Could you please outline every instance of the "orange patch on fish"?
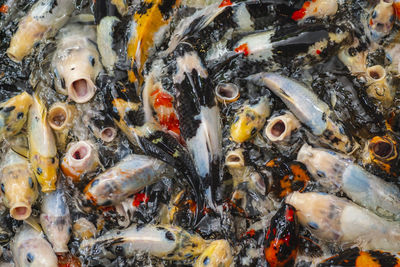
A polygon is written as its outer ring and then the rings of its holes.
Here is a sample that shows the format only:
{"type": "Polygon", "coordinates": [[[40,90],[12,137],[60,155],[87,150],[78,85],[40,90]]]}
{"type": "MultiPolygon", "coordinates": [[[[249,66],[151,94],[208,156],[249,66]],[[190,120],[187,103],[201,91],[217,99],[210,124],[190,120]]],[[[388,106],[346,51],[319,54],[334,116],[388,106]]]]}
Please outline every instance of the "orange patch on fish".
{"type": "Polygon", "coordinates": [[[234,51],[238,53],[242,53],[246,56],[248,56],[250,52],[248,47],[247,43],[245,43],[236,48],[235,49],[234,51]]]}
{"type": "Polygon", "coordinates": [[[5,4],[3,4],[0,8],[0,13],[4,13],[4,14],[8,12],[8,6],[5,4]]]}
{"type": "Polygon", "coordinates": [[[232,5],[232,2],[229,0],[223,0],[219,6],[221,9],[221,7],[230,6],[232,5]]]}

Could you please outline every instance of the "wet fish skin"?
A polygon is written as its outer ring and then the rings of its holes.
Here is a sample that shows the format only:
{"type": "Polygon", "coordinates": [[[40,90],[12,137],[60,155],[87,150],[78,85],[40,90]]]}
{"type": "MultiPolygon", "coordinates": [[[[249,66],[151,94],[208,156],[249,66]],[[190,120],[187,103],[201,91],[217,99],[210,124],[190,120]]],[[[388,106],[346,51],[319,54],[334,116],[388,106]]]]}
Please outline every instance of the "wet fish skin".
{"type": "Polygon", "coordinates": [[[108,206],[118,204],[129,196],[140,191],[145,187],[159,181],[162,177],[167,177],[173,173],[172,169],[165,163],[157,159],[148,156],[132,154],[128,156],[113,167],[96,177],[86,186],[84,191],[87,198],[91,200],[95,205],[102,206],[108,206]]]}
{"type": "Polygon", "coordinates": [[[266,120],[270,115],[270,102],[268,97],[264,96],[256,103],[251,105],[249,103],[245,103],[244,105],[236,115],[230,129],[231,138],[238,143],[242,143],[249,140],[257,134],[265,124],[266,120]]]}
{"type": "Polygon", "coordinates": [[[54,191],[56,188],[57,175],[59,162],[54,135],[47,121],[47,110],[46,108],[39,98],[39,96],[35,94],[33,98],[33,103],[29,110],[28,123],[29,154],[29,157],[32,169],[41,187],[42,192],[47,192],[54,191]]]}
{"type": "Polygon", "coordinates": [[[96,27],[94,23],[94,19],[92,15],[82,14],[71,18],[66,26],[62,28],[56,37],[57,41],[57,49],[53,56],[51,64],[54,72],[55,77],[54,82],[56,90],[60,93],[66,95],[71,99],[77,103],[84,103],[89,101],[94,95],[97,89],[95,84],[95,80],[102,68],[100,57],[97,47],[96,27]]]}
{"type": "Polygon", "coordinates": [[[248,77],[248,79],[262,85],[266,86],[283,101],[295,116],[304,124],[309,127],[312,133],[320,138],[321,142],[325,143],[331,147],[344,152],[351,152],[353,147],[352,141],[345,133],[344,128],[341,124],[332,120],[331,117],[332,112],[327,104],[322,101],[309,89],[303,85],[289,78],[276,73],[259,73],[248,77]]]}
{"type": "Polygon", "coordinates": [[[349,265],[357,267],[372,265],[378,266],[397,267],[400,263],[400,259],[394,254],[377,250],[372,250],[364,251],[357,248],[353,248],[342,251],[338,254],[326,259],[317,265],[317,267],[341,266],[345,265],[349,265]]]}
{"type": "Polygon", "coordinates": [[[370,32],[371,37],[373,41],[377,42],[381,39],[389,34],[394,24],[395,20],[395,10],[392,1],[388,2],[384,0],[381,0],[374,8],[372,12],[368,21],[368,28],[370,32]]]}
{"type": "Polygon", "coordinates": [[[345,199],[323,193],[312,192],[304,193],[294,192],[286,198],[285,202],[291,205],[295,208],[300,224],[309,229],[314,236],[320,239],[340,245],[345,247],[355,245],[359,246],[362,250],[379,250],[396,252],[400,246],[400,224],[396,221],[388,221],[365,209],[345,199]]]}
{"type": "Polygon", "coordinates": [[[131,143],[139,147],[145,154],[161,160],[170,165],[183,174],[193,191],[196,204],[196,217],[204,206],[204,198],[202,194],[202,186],[201,179],[197,172],[193,161],[188,151],[175,137],[168,133],[158,124],[152,121],[145,122],[145,112],[139,102],[134,102],[137,96],[134,90],[121,86],[116,83],[107,83],[106,90],[106,98],[108,102],[108,109],[115,123],[127,137],[131,143]]]}
{"type": "Polygon", "coordinates": [[[30,54],[34,45],[44,39],[46,39],[54,36],[57,32],[67,21],[70,15],[73,11],[75,7],[74,5],[74,1],[68,0],[41,0],[34,4],[28,14],[19,22],[18,29],[12,37],[9,47],[7,50],[7,54],[13,61],[20,62],[26,56],[30,54]]]}
{"type": "Polygon", "coordinates": [[[217,267],[230,267],[233,261],[232,251],[228,241],[224,240],[216,240],[211,242],[200,256],[196,260],[193,267],[219,266],[217,267]]]}
{"type": "Polygon", "coordinates": [[[83,241],[80,246],[80,251],[83,252],[97,244],[108,247],[111,246],[113,251],[117,249],[120,253],[121,251],[125,257],[131,257],[138,251],[146,252],[153,256],[163,259],[172,260],[185,260],[192,259],[202,253],[207,247],[205,240],[196,234],[192,234],[177,226],[169,225],[146,225],[141,227],[135,224],[123,230],[112,230],[97,238],[83,241]]]}
{"type": "Polygon", "coordinates": [[[19,220],[27,219],[31,214],[31,208],[38,196],[38,185],[35,176],[30,167],[28,160],[16,153],[10,148],[7,153],[6,153],[0,166],[0,173],[1,189],[3,197],[3,202],[10,210],[10,214],[14,219],[19,220]]]}
{"type": "Polygon", "coordinates": [[[313,148],[305,143],[301,148],[298,154],[297,159],[305,164],[316,180],[319,181],[329,189],[334,190],[340,189],[351,199],[356,203],[368,209],[382,217],[398,220],[400,219],[400,190],[395,186],[368,172],[358,165],[353,163],[352,159],[345,155],[328,150],[319,148],[313,148]]]}
{"type": "Polygon", "coordinates": [[[68,244],[72,232],[71,219],[70,214],[65,195],[63,190],[65,190],[60,181],[59,180],[56,190],[48,193],[44,193],[40,217],[40,222],[48,240],[49,240],[52,245],[54,252],[59,253],[64,253],[69,251],[67,244],[68,244]]]}
{"type": "Polygon", "coordinates": [[[10,137],[15,135],[19,133],[27,121],[29,109],[33,102],[31,95],[25,92],[11,98],[5,102],[0,104],[0,138],[2,139],[10,137]]]}
{"type": "Polygon", "coordinates": [[[217,188],[220,182],[221,168],[222,148],[221,141],[222,137],[221,129],[220,114],[214,90],[214,86],[206,68],[200,58],[191,45],[184,43],[178,45],[173,54],[176,64],[176,70],[173,77],[173,86],[176,92],[175,100],[175,108],[178,116],[181,135],[185,142],[194,162],[198,174],[202,179],[203,184],[207,201],[210,207],[215,207],[215,196],[217,188]]]}
{"type": "Polygon", "coordinates": [[[52,267],[57,267],[57,257],[54,252],[51,246],[44,237],[43,233],[36,230],[27,224],[25,222],[24,224],[12,241],[11,246],[12,253],[13,255],[13,259],[17,267],[23,267],[27,266],[32,267],[41,267],[45,266],[52,267]]]}
{"type": "Polygon", "coordinates": [[[145,0],[140,4],[141,6],[133,16],[130,27],[132,30],[127,45],[127,56],[130,63],[130,67],[128,71],[128,78],[130,83],[136,83],[137,85],[141,85],[143,81],[143,77],[142,73],[146,60],[153,52],[152,48],[159,42],[160,37],[164,35],[174,12],[180,1],[172,0],[173,1],[164,0],[145,0]]]}
{"type": "Polygon", "coordinates": [[[299,244],[299,226],[295,208],[288,204],[283,203],[273,217],[267,231],[264,243],[264,256],[270,267],[292,266],[296,260],[299,244]]]}

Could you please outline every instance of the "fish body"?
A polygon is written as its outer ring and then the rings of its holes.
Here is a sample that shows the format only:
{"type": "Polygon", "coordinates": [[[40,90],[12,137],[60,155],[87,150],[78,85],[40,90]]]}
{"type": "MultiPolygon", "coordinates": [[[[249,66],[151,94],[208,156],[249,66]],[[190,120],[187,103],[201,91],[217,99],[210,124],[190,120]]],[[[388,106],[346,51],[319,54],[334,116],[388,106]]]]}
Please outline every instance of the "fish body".
{"type": "Polygon", "coordinates": [[[34,45],[44,39],[46,39],[54,36],[57,32],[67,21],[70,15],[73,11],[75,7],[74,1],[68,0],[41,0],[34,4],[28,14],[19,22],[18,29],[11,39],[10,45],[7,50],[7,54],[13,61],[20,62],[26,56],[30,54],[34,45]]]}
{"type": "Polygon", "coordinates": [[[113,33],[117,24],[121,22],[117,17],[113,16],[107,16],[102,19],[97,27],[97,41],[99,52],[101,56],[101,60],[106,70],[111,74],[113,74],[114,68],[118,60],[118,55],[113,49],[113,33]]]}
{"type": "Polygon", "coordinates": [[[0,104],[0,137],[1,139],[10,137],[15,135],[19,133],[27,121],[29,109],[33,102],[31,95],[25,92],[22,93],[0,104]]]}
{"type": "Polygon", "coordinates": [[[203,182],[206,192],[208,203],[212,208],[215,204],[215,192],[220,181],[220,167],[222,154],[220,115],[214,91],[214,87],[206,69],[203,64],[200,58],[189,44],[179,44],[174,52],[174,56],[176,61],[176,70],[173,79],[174,87],[176,91],[176,100],[175,105],[179,121],[180,133],[185,142],[194,162],[197,171],[203,182]]]}
{"type": "Polygon", "coordinates": [[[380,250],[397,252],[400,245],[400,224],[396,221],[388,221],[365,209],[345,199],[323,193],[310,192],[306,193],[302,193],[294,192],[286,198],[286,202],[295,208],[300,224],[307,228],[317,238],[345,247],[355,245],[359,246],[362,250],[380,250]]]}
{"type": "Polygon", "coordinates": [[[311,132],[315,135],[319,137],[322,142],[334,148],[344,152],[350,152],[352,149],[352,143],[348,136],[346,136],[343,126],[339,123],[332,120],[330,116],[332,112],[327,104],[322,101],[309,89],[303,85],[291,79],[275,73],[261,73],[250,76],[250,79],[260,82],[265,85],[277,95],[300,121],[310,128],[311,132]]]}
{"type": "Polygon", "coordinates": [[[196,260],[194,267],[219,266],[217,267],[230,267],[233,261],[233,258],[231,248],[229,244],[226,240],[216,240],[211,242],[200,256],[196,260]]]}
{"type": "Polygon", "coordinates": [[[118,204],[129,196],[140,191],[145,187],[158,181],[172,172],[168,165],[161,161],[151,157],[143,155],[129,155],[113,167],[96,177],[86,186],[85,191],[86,196],[96,205],[101,206],[108,206],[118,204]]]}
{"type": "Polygon", "coordinates": [[[52,245],[54,252],[59,253],[64,253],[69,251],[67,245],[69,241],[72,230],[70,214],[63,188],[60,182],[59,182],[57,190],[49,193],[44,193],[42,205],[41,209],[40,220],[41,225],[48,239],[52,245]]]}
{"type": "Polygon", "coordinates": [[[298,154],[297,159],[305,164],[316,180],[319,181],[328,188],[334,190],[338,188],[345,193],[351,199],[356,203],[372,211],[380,216],[398,220],[400,217],[400,191],[397,187],[370,173],[365,170],[360,166],[352,162],[350,158],[346,156],[326,149],[314,148],[304,143],[298,154]]]}
{"type": "Polygon", "coordinates": [[[264,125],[267,119],[270,115],[270,102],[268,96],[262,96],[257,103],[252,104],[246,103],[238,112],[235,117],[230,129],[230,133],[232,140],[238,143],[242,143],[248,140],[256,135],[261,129],[264,125]]]}
{"type": "Polygon", "coordinates": [[[15,152],[11,149],[9,149],[2,161],[0,168],[0,173],[1,189],[3,197],[3,202],[10,210],[10,214],[14,219],[21,220],[27,219],[31,214],[31,208],[38,196],[38,186],[36,178],[30,167],[28,160],[15,152]]]}
{"type": "Polygon", "coordinates": [[[93,239],[85,240],[81,243],[80,250],[85,252],[85,248],[90,248],[96,244],[101,244],[107,246],[111,246],[114,251],[117,248],[126,257],[132,257],[138,251],[146,252],[153,256],[169,260],[183,260],[192,259],[202,253],[207,247],[205,240],[196,234],[192,234],[177,226],[167,225],[147,225],[140,227],[134,224],[123,230],[112,230],[97,238],[93,239]]]}
{"type": "Polygon", "coordinates": [[[174,133],[178,138],[180,135],[180,128],[178,116],[174,106],[175,99],[173,95],[166,90],[160,82],[156,82],[153,74],[150,74],[146,79],[144,89],[142,93],[143,101],[143,107],[145,114],[146,121],[152,121],[154,117],[153,113],[156,113],[155,117],[159,124],[164,127],[170,132],[174,133]]]}
{"type": "Polygon", "coordinates": [[[14,261],[17,267],[44,267],[42,266],[51,267],[57,267],[57,257],[48,241],[47,242],[42,232],[36,230],[29,225],[25,223],[24,224],[12,241],[11,245],[11,249],[13,256],[14,261]]]}
{"type": "Polygon", "coordinates": [[[28,124],[29,153],[29,157],[32,169],[41,187],[42,192],[47,192],[54,191],[56,187],[57,176],[59,159],[58,158],[55,138],[47,120],[47,110],[46,108],[37,95],[35,95],[33,99],[33,103],[29,111],[28,124]]]}
{"type": "Polygon", "coordinates": [[[271,192],[273,196],[279,199],[282,199],[292,192],[297,191],[301,192],[304,191],[307,185],[311,181],[311,176],[304,164],[298,161],[292,161],[287,158],[283,157],[279,157],[268,161],[266,165],[267,169],[271,172],[272,176],[270,183],[270,187],[269,191],[271,192]]]}
{"type": "Polygon", "coordinates": [[[61,29],[56,38],[58,42],[57,49],[52,58],[52,67],[54,71],[55,77],[54,81],[56,90],[60,93],[68,96],[74,101],[78,103],[84,103],[89,101],[94,95],[97,89],[95,82],[96,77],[102,69],[102,66],[97,46],[96,26],[94,24],[94,19],[92,15],[81,14],[70,19],[67,25],[61,29]]]}
{"type": "Polygon", "coordinates": [[[349,32],[339,27],[336,29],[330,29],[321,25],[317,25],[309,27],[291,27],[280,29],[279,33],[274,30],[266,30],[246,35],[235,43],[231,50],[237,53],[241,53],[253,60],[268,60],[273,59],[282,65],[284,65],[294,60],[299,65],[321,61],[332,55],[344,44],[348,43],[352,38],[349,32]]]}
{"type": "Polygon", "coordinates": [[[302,21],[310,17],[320,18],[324,18],[326,17],[335,15],[338,10],[338,1],[336,0],[317,0],[315,1],[308,1],[304,2],[302,8],[298,10],[293,13],[291,18],[296,21],[302,21]]]}
{"type": "Polygon", "coordinates": [[[296,210],[293,206],[283,203],[281,207],[272,218],[266,234],[264,248],[264,256],[270,267],[290,266],[294,265],[297,255],[299,244],[299,227],[296,214],[296,210]]]}
{"type": "Polygon", "coordinates": [[[179,1],[174,0],[170,1],[164,0],[145,0],[140,5],[140,7],[133,17],[130,26],[130,36],[127,45],[127,55],[130,62],[130,68],[128,72],[129,82],[141,84],[143,81],[142,70],[147,59],[152,52],[152,48],[158,43],[159,43],[161,38],[167,29],[173,13],[175,9],[179,4],[179,1]]]}
{"type": "Polygon", "coordinates": [[[339,266],[354,266],[356,267],[369,266],[384,267],[382,266],[393,267],[400,266],[400,259],[395,255],[390,253],[377,250],[373,250],[363,251],[358,248],[353,248],[342,251],[342,252],[327,259],[317,265],[318,267],[339,266]]]}

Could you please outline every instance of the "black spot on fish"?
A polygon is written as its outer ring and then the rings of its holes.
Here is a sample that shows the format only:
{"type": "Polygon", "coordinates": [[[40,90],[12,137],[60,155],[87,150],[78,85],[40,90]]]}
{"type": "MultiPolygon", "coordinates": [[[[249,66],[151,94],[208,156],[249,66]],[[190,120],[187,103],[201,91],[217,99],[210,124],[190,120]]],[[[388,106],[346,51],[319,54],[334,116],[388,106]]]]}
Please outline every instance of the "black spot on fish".
{"type": "Polygon", "coordinates": [[[1,190],[4,195],[5,193],[5,187],[3,183],[1,183],[1,190]]]}
{"type": "Polygon", "coordinates": [[[64,89],[66,89],[65,79],[63,78],[60,79],[61,87],[64,89]]]}
{"type": "Polygon", "coordinates": [[[39,167],[38,166],[36,171],[38,175],[41,175],[42,173],[42,169],[39,167]]]}
{"type": "Polygon", "coordinates": [[[175,241],[175,238],[173,234],[169,231],[168,230],[165,234],[166,239],[170,240],[171,241],[175,241]]]}
{"type": "Polygon", "coordinates": [[[3,113],[4,112],[8,113],[12,111],[17,107],[13,106],[8,106],[10,107],[6,107],[3,109],[3,113]]]}
{"type": "Polygon", "coordinates": [[[161,4],[158,7],[160,11],[163,16],[163,19],[166,20],[170,17],[172,9],[176,2],[176,0],[163,0],[161,4]]]}
{"type": "Polygon", "coordinates": [[[146,14],[149,9],[153,6],[153,3],[151,2],[141,2],[140,6],[136,13],[140,15],[142,15],[146,14]]]}
{"type": "Polygon", "coordinates": [[[12,131],[12,127],[11,126],[7,126],[6,129],[6,131],[12,131]]]}
{"type": "Polygon", "coordinates": [[[107,200],[101,204],[103,205],[101,206],[111,206],[112,205],[112,201],[111,200],[107,200]]]}
{"type": "Polygon", "coordinates": [[[52,164],[55,164],[55,158],[54,156],[51,160],[52,164]]]}
{"type": "Polygon", "coordinates": [[[30,253],[27,253],[27,257],[26,258],[29,263],[32,263],[34,260],[34,255],[30,253]]]}
{"type": "Polygon", "coordinates": [[[34,185],[32,177],[29,177],[28,180],[29,185],[32,189],[34,186],[34,185]]]}
{"type": "Polygon", "coordinates": [[[18,112],[17,117],[18,120],[22,119],[24,117],[24,113],[22,112],[18,112]]]}

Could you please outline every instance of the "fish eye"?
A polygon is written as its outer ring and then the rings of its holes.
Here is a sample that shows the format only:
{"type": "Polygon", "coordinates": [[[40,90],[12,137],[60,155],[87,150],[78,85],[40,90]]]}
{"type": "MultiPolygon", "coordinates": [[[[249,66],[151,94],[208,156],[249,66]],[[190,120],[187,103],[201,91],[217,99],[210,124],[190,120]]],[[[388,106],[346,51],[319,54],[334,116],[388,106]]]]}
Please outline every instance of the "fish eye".
{"type": "Polygon", "coordinates": [[[167,231],[165,235],[166,239],[170,240],[171,241],[175,241],[175,238],[173,234],[169,231],[167,231]]]}
{"type": "Polygon", "coordinates": [[[257,133],[257,129],[254,127],[251,131],[251,135],[255,135],[257,133]]]}
{"type": "Polygon", "coordinates": [[[375,11],[373,11],[372,16],[371,15],[372,19],[375,19],[377,16],[377,12],[375,11]]]}
{"type": "Polygon", "coordinates": [[[33,180],[32,177],[29,177],[28,179],[29,185],[32,189],[34,186],[33,180]]]}
{"type": "Polygon", "coordinates": [[[5,187],[3,183],[1,183],[1,190],[4,195],[5,193],[5,187]]]}
{"type": "Polygon", "coordinates": [[[391,23],[394,22],[394,15],[392,15],[389,20],[391,23]]]}
{"type": "Polygon", "coordinates": [[[313,222],[309,222],[308,225],[311,229],[316,230],[318,230],[319,227],[317,223],[313,222]]]}
{"type": "Polygon", "coordinates": [[[96,62],[94,57],[93,56],[89,56],[89,60],[92,66],[94,66],[96,62]]]}
{"type": "Polygon", "coordinates": [[[39,167],[37,167],[37,174],[40,175],[42,174],[42,169],[39,167]]]}
{"type": "Polygon", "coordinates": [[[115,249],[115,254],[118,255],[123,255],[123,253],[124,251],[122,246],[116,246],[115,249]]]}
{"type": "Polygon", "coordinates": [[[99,180],[97,179],[93,181],[91,185],[91,189],[92,188],[95,186],[99,183],[99,180]]]}
{"type": "Polygon", "coordinates": [[[30,253],[28,253],[26,258],[29,263],[32,263],[34,260],[34,255],[30,253]]]}
{"type": "Polygon", "coordinates": [[[236,116],[233,122],[234,123],[236,123],[239,119],[241,117],[237,116],[236,116]]]}
{"type": "Polygon", "coordinates": [[[208,265],[210,262],[210,258],[207,256],[206,256],[203,261],[204,266],[205,265],[208,265]]]}
{"type": "Polygon", "coordinates": [[[24,113],[22,112],[18,112],[17,117],[18,120],[22,119],[24,117],[24,113]]]}

